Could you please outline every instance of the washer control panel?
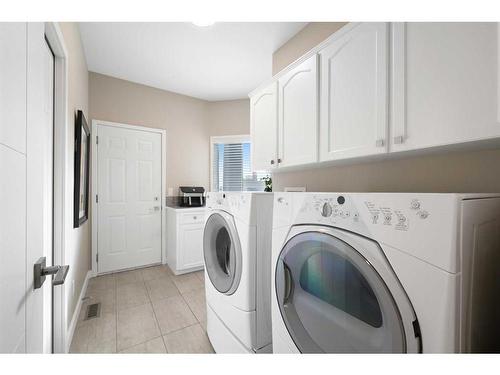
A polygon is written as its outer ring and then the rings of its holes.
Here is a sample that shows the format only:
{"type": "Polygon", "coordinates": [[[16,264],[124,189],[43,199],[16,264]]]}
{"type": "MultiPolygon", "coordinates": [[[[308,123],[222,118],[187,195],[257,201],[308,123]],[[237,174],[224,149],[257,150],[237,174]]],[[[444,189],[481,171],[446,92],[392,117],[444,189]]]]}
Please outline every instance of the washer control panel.
{"type": "Polygon", "coordinates": [[[348,226],[358,224],[363,224],[369,227],[375,226],[383,228],[387,230],[408,231],[416,221],[427,220],[430,215],[430,208],[426,206],[424,202],[419,199],[408,197],[395,199],[389,195],[383,194],[364,194],[360,193],[346,194],[338,194],[318,193],[307,197],[302,202],[298,220],[302,222],[317,222],[332,225],[348,226]]]}
{"type": "Polygon", "coordinates": [[[356,222],[359,221],[360,215],[358,211],[353,208],[352,204],[347,203],[347,198],[342,195],[337,196],[329,196],[325,197],[317,196],[313,196],[310,202],[306,201],[302,209],[302,213],[311,210],[319,214],[322,219],[338,220],[352,220],[356,222]]]}

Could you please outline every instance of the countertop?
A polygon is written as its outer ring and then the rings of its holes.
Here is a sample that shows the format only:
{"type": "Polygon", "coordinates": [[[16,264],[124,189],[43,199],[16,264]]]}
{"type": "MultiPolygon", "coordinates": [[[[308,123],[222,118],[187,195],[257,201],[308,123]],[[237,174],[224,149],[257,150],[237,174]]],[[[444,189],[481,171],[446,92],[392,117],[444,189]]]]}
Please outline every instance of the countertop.
{"type": "Polygon", "coordinates": [[[180,197],[174,196],[167,196],[166,199],[166,205],[165,203],[166,208],[176,209],[183,210],[203,210],[207,207],[205,206],[195,206],[197,207],[181,206],[180,203],[180,197]]]}
{"type": "Polygon", "coordinates": [[[175,210],[190,211],[196,211],[205,210],[207,206],[190,207],[175,205],[168,205],[167,203],[166,208],[175,210]]]}

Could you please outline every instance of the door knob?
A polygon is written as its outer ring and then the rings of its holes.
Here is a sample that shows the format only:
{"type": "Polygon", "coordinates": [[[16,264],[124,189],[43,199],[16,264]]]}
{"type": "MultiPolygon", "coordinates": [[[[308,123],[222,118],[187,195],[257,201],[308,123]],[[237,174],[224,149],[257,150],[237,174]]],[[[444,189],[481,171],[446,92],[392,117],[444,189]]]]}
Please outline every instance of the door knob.
{"type": "Polygon", "coordinates": [[[43,284],[47,275],[55,275],[52,281],[52,285],[60,285],[64,283],[69,270],[69,265],[61,266],[54,266],[46,267],[46,257],[41,257],[34,265],[34,289],[40,288],[43,284]]]}

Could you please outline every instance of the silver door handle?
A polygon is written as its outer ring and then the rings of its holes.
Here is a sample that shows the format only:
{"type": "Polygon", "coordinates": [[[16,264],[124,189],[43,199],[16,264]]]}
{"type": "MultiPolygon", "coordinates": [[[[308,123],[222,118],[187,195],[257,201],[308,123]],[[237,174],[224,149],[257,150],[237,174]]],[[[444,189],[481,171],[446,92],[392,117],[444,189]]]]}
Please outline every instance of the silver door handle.
{"type": "Polygon", "coordinates": [[[45,281],[47,275],[55,275],[52,281],[52,285],[59,285],[64,284],[67,275],[69,271],[69,265],[61,266],[54,266],[46,267],[46,257],[41,257],[34,265],[34,289],[37,289],[41,287],[45,281]]]}
{"type": "Polygon", "coordinates": [[[398,136],[394,137],[394,141],[393,139],[394,144],[403,144],[404,142],[404,137],[402,136],[398,136]]]}
{"type": "Polygon", "coordinates": [[[287,264],[283,261],[284,280],[285,282],[284,290],[283,305],[286,305],[290,300],[290,298],[293,293],[293,279],[291,273],[291,271],[287,264]]]}

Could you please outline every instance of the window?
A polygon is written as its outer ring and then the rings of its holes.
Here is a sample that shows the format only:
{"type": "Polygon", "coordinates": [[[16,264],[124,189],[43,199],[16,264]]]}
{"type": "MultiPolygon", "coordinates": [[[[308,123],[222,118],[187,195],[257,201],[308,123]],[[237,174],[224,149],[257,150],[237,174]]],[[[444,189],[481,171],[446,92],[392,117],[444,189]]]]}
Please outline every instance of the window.
{"type": "Polygon", "coordinates": [[[268,176],[268,172],[253,172],[251,168],[251,157],[250,136],[233,136],[211,137],[211,162],[211,191],[264,191],[265,184],[261,178],[268,176]]]}

